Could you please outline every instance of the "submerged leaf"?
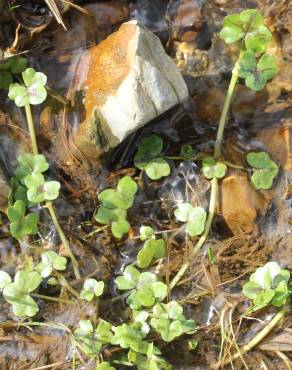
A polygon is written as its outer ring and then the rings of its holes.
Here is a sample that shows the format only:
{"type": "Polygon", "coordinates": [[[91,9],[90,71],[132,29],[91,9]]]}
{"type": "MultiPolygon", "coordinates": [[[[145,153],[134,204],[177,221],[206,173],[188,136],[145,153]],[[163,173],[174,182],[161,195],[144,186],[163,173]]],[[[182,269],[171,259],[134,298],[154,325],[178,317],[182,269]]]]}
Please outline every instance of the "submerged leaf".
{"type": "Polygon", "coordinates": [[[253,167],[253,174],[251,178],[251,181],[254,187],[258,190],[262,189],[266,190],[271,188],[273,183],[274,178],[277,176],[279,170],[277,164],[271,160],[268,154],[264,152],[251,152],[247,154],[247,161],[249,165],[253,167]]]}
{"type": "Polygon", "coordinates": [[[168,163],[160,155],[163,148],[163,141],[158,135],[153,134],[148,137],[142,139],[138,146],[138,149],[134,159],[135,166],[140,169],[144,169],[148,177],[153,180],[157,180],[161,178],[170,174],[170,168],[168,163]]]}
{"type": "Polygon", "coordinates": [[[23,239],[27,235],[33,235],[37,234],[38,230],[37,224],[39,221],[39,215],[35,213],[32,213],[25,216],[26,207],[24,202],[18,199],[13,206],[9,206],[7,212],[8,217],[10,221],[10,229],[12,236],[18,239],[23,239]]]}
{"type": "Polygon", "coordinates": [[[186,229],[188,233],[192,236],[197,236],[202,234],[204,230],[205,227],[205,223],[207,215],[204,209],[200,207],[193,207],[188,203],[181,203],[175,211],[175,215],[178,220],[186,223],[186,229]]]}
{"type": "Polygon", "coordinates": [[[223,178],[226,174],[227,170],[227,166],[223,163],[217,162],[211,157],[205,157],[202,162],[202,167],[203,165],[202,171],[205,177],[208,179],[218,178],[219,179],[223,178]]]}

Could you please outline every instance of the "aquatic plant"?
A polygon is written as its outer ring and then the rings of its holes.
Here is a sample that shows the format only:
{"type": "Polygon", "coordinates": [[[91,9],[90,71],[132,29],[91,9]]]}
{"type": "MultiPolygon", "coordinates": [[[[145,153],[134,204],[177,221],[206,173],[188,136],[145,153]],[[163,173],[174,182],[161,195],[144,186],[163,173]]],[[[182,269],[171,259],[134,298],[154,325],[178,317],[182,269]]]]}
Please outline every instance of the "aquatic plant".
{"type": "Polygon", "coordinates": [[[133,205],[134,201],[134,197],[138,189],[136,182],[132,180],[131,176],[126,176],[118,181],[117,189],[107,189],[101,192],[98,196],[98,198],[102,204],[95,215],[95,219],[98,223],[106,225],[111,225],[111,230],[113,234],[116,238],[122,238],[123,235],[129,231],[130,225],[126,218],[127,216],[127,210],[133,205]]]}

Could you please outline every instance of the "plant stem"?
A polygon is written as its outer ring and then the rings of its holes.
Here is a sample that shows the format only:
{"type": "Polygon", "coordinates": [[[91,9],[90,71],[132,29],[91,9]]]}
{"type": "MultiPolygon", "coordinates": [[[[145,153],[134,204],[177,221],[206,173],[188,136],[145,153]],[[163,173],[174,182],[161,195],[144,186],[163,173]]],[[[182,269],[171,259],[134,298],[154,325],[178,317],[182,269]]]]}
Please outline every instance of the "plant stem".
{"type": "Polygon", "coordinates": [[[61,286],[65,287],[68,291],[78,299],[80,298],[79,293],[71,286],[63,275],[59,273],[55,270],[54,273],[56,275],[59,282],[61,286]]]}
{"type": "MultiPolygon", "coordinates": [[[[80,274],[78,268],[78,263],[75,257],[70,248],[69,244],[63,231],[60,225],[54,208],[51,202],[46,202],[46,206],[48,209],[50,213],[52,219],[55,225],[60,237],[67,252],[72,261],[73,268],[76,279],[80,279],[80,274]]],[[[26,117],[31,141],[32,149],[32,153],[35,155],[39,154],[38,153],[38,149],[37,142],[34,125],[31,109],[30,104],[26,104],[25,107],[26,117]]]]}
{"type": "Polygon", "coordinates": [[[25,109],[28,126],[31,142],[32,149],[32,153],[35,155],[39,154],[38,153],[38,149],[35,131],[32,115],[30,104],[26,104],[28,105],[25,105],[25,109]]]}
{"type": "Polygon", "coordinates": [[[74,302],[67,300],[59,298],[53,297],[48,296],[36,293],[30,293],[31,296],[37,298],[38,298],[55,302],[69,304],[75,304],[74,302]]]}
{"type": "MultiPolygon", "coordinates": [[[[191,253],[188,260],[192,261],[204,244],[207,239],[208,235],[210,231],[216,208],[218,196],[218,182],[217,178],[213,178],[211,182],[211,192],[208,217],[206,222],[204,231],[191,253]]],[[[187,262],[182,265],[180,269],[170,283],[169,288],[171,291],[179,281],[190,266],[190,262],[187,262]]]]}
{"type": "MultiPolygon", "coordinates": [[[[233,361],[242,355],[248,352],[252,349],[266,337],[271,331],[281,320],[286,314],[289,310],[287,307],[283,307],[265,327],[248,343],[240,348],[240,352],[237,352],[224,362],[224,363],[225,364],[229,363],[233,361]]],[[[217,368],[218,364],[217,365],[213,367],[217,368]]],[[[220,364],[221,367],[223,364],[220,364]]]]}
{"type": "Polygon", "coordinates": [[[76,278],[80,280],[80,275],[78,267],[78,263],[74,255],[71,250],[69,243],[61,227],[59,222],[54,208],[52,203],[48,201],[47,200],[46,205],[46,206],[50,213],[52,219],[55,225],[60,237],[66,251],[72,262],[73,270],[76,278]]]}
{"type": "Polygon", "coordinates": [[[221,156],[221,150],[222,144],[225,125],[231,101],[234,91],[239,75],[238,76],[239,70],[239,65],[241,58],[243,54],[242,50],[239,55],[239,57],[232,71],[232,78],[231,78],[225,99],[223,109],[221,113],[221,114],[218,127],[216,140],[214,148],[214,157],[216,158],[220,158],[221,156]]]}

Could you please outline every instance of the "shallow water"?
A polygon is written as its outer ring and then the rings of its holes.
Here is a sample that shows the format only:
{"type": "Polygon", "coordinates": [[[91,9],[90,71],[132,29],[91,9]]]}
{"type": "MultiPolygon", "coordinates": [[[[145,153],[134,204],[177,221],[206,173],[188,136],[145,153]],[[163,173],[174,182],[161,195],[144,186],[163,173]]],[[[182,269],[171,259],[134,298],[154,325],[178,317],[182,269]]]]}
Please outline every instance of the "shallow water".
{"type": "MultiPolygon", "coordinates": [[[[251,92],[240,82],[235,95],[225,136],[224,148],[226,160],[236,164],[245,164],[245,152],[253,150],[266,150],[281,167],[280,173],[271,191],[265,191],[255,194],[246,181],[237,181],[238,174],[245,176],[242,171],[230,171],[229,176],[234,176],[238,194],[229,192],[220,186],[221,196],[211,235],[197,259],[193,261],[187,281],[175,289],[172,296],[186,302],[186,315],[198,321],[198,347],[192,354],[188,351],[185,337],[161,349],[175,369],[207,369],[217,358],[220,345],[219,317],[229,304],[238,312],[243,312],[241,286],[249,273],[269,260],[276,260],[285,268],[292,269],[292,230],[291,226],[292,178],[291,63],[291,56],[283,46],[290,31],[287,14],[270,1],[182,0],[162,1],[141,1],[78,2],[95,15],[91,18],[75,9],[63,15],[69,32],[50,24],[30,40],[27,29],[22,32],[19,50],[31,50],[28,55],[31,65],[47,74],[50,88],[57,94],[75,102],[74,109],[64,113],[64,105],[51,96],[41,108],[34,111],[42,150],[52,165],[50,175],[62,183],[62,195],[56,204],[59,216],[70,240],[75,255],[81,260],[81,276],[92,274],[98,279],[103,279],[109,287],[105,298],[110,299],[118,294],[113,281],[125,265],[133,261],[141,244],[137,239],[140,224],[149,224],[167,235],[169,230],[178,228],[173,216],[173,210],[180,200],[188,201],[208,208],[208,182],[204,180],[196,163],[171,161],[172,176],[158,182],[151,182],[144,175],[138,179],[140,189],[129,215],[132,228],[128,239],[120,241],[113,238],[108,230],[100,231],[92,219],[97,206],[96,193],[104,188],[114,186],[121,175],[128,174],[138,177],[138,173],[133,167],[133,159],[139,139],[153,132],[164,137],[166,155],[177,155],[182,144],[191,144],[196,151],[211,152],[216,134],[216,127],[237,50],[224,46],[217,35],[224,15],[250,7],[260,6],[275,34],[271,50],[277,57],[280,73],[265,90],[257,94],[251,92]],[[186,107],[177,107],[132,135],[98,166],[92,166],[73,144],[71,135],[83,114],[80,97],[73,87],[82,75],[76,76],[76,66],[89,47],[99,42],[117,29],[122,21],[136,19],[157,34],[186,79],[191,95],[186,107]],[[217,258],[215,265],[210,264],[207,255],[208,248],[212,248],[217,258]],[[228,207],[235,210],[228,220],[223,216],[228,207]],[[228,196],[231,204],[223,207],[221,199],[228,196]],[[245,214],[254,216],[247,224],[245,214]]],[[[5,332],[9,338],[0,342],[0,369],[32,368],[70,360],[72,353],[69,341],[58,331],[38,331],[29,335],[25,329],[18,331],[11,329],[5,332]]],[[[26,133],[15,129],[15,124],[25,129],[24,116],[1,93],[0,110],[7,113],[9,124],[3,124],[0,116],[0,165],[10,176],[18,151],[28,145],[26,133]]],[[[10,272],[22,265],[24,255],[35,257],[35,245],[19,244],[9,238],[7,225],[4,220],[0,236],[0,267],[10,272]]],[[[73,327],[80,319],[97,315],[94,305],[59,306],[44,303],[38,318],[63,323],[73,327]]],[[[169,241],[169,260],[160,276],[175,273],[186,256],[191,243],[182,232],[169,241]]],[[[270,351],[256,349],[246,359],[249,369],[259,369],[261,359],[272,369],[283,369],[283,363],[270,351]]],[[[101,316],[118,324],[127,317],[126,306],[120,300],[113,304],[101,306],[101,316]]],[[[40,238],[47,245],[59,242],[54,228],[44,211],[40,238]]],[[[242,326],[239,337],[239,344],[253,336],[259,327],[246,321],[242,326]]],[[[0,34],[0,49],[11,45],[13,28],[6,20],[5,27],[0,34]]],[[[13,318],[7,304],[1,299],[0,322],[13,318]]],[[[90,361],[77,369],[92,369],[95,365],[90,361]]],[[[71,364],[56,365],[56,369],[69,369],[71,364]]],[[[266,321],[268,313],[258,313],[258,318],[266,321]]],[[[241,362],[236,362],[236,369],[244,368],[241,362]]],[[[282,326],[289,328],[289,316],[282,326]]]]}

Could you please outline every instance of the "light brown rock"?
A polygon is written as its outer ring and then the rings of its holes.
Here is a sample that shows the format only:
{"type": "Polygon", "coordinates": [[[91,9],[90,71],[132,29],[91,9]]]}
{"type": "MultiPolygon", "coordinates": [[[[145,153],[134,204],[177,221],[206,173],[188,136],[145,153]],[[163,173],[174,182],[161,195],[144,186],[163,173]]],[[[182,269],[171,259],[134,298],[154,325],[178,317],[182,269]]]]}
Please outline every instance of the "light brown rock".
{"type": "Polygon", "coordinates": [[[77,147],[90,159],[98,158],[99,155],[113,148],[125,139],[128,135],[179,103],[185,101],[188,96],[187,87],[180,73],[171,59],[166,53],[158,38],[150,31],[134,22],[123,23],[120,29],[98,45],[92,48],[80,61],[76,71],[75,89],[83,96],[84,114],[80,121],[74,129],[74,140],[77,147]]]}
{"type": "Polygon", "coordinates": [[[292,119],[289,123],[287,120],[285,124],[275,128],[268,128],[260,131],[257,136],[258,140],[262,142],[265,146],[271,157],[276,163],[281,165],[281,167],[288,171],[292,171],[292,119]]]}
{"type": "Polygon", "coordinates": [[[256,191],[251,185],[247,175],[242,172],[234,171],[234,173],[225,178],[222,182],[221,188],[221,192],[219,200],[220,206],[220,213],[222,213],[226,223],[235,236],[242,233],[242,232],[249,233],[256,229],[256,220],[258,215],[263,214],[268,204],[268,200],[259,192],[256,191]]]}

